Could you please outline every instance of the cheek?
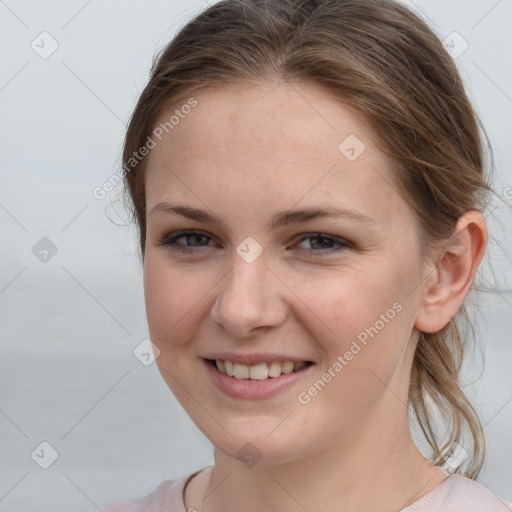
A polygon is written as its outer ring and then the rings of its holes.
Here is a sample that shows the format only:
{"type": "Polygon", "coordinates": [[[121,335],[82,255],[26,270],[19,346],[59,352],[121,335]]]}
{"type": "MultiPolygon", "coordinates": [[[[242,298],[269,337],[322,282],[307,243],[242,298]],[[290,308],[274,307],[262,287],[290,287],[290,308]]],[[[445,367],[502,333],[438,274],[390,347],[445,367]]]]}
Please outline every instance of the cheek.
{"type": "MultiPolygon", "coordinates": [[[[320,279],[308,279],[297,292],[298,297],[304,297],[303,324],[307,316],[310,335],[319,343],[324,356],[322,371],[337,375],[332,380],[338,382],[331,389],[337,388],[343,395],[346,390],[346,400],[354,406],[361,405],[361,399],[365,394],[369,399],[382,388],[382,382],[388,382],[400,361],[405,347],[410,337],[410,326],[409,315],[401,301],[403,293],[392,272],[378,274],[369,268],[362,283],[360,272],[345,272],[337,277],[331,273],[320,279]],[[352,393],[352,389],[359,389],[357,394],[352,393]]],[[[379,267],[373,264],[374,269],[379,267]]]]}
{"type": "Polygon", "coordinates": [[[206,292],[198,281],[185,270],[170,266],[147,254],[144,269],[144,290],[147,320],[152,339],[158,346],[162,345],[161,350],[168,344],[177,339],[175,335],[190,323],[193,316],[194,308],[206,292]]]}
{"type": "MultiPolygon", "coordinates": [[[[314,319],[315,330],[320,332],[317,339],[330,348],[337,349],[343,349],[346,343],[378,322],[377,327],[379,331],[387,330],[397,316],[393,303],[399,302],[400,292],[396,282],[377,274],[372,268],[377,268],[377,264],[368,266],[368,271],[364,272],[364,281],[360,270],[335,272],[326,273],[322,276],[310,277],[301,282],[295,290],[298,297],[303,301],[303,311],[310,310],[310,317],[314,319]],[[385,318],[385,330],[379,316],[383,314],[385,318]]],[[[312,327],[314,322],[309,322],[312,327]]]]}
{"type": "Polygon", "coordinates": [[[187,403],[187,394],[184,390],[183,383],[187,381],[188,376],[194,374],[190,370],[191,361],[189,357],[190,341],[194,337],[199,321],[201,298],[204,294],[200,285],[190,274],[182,269],[174,267],[148,253],[145,260],[144,269],[144,289],[146,312],[150,338],[160,351],[156,361],[160,373],[171,391],[184,407],[187,403]]]}

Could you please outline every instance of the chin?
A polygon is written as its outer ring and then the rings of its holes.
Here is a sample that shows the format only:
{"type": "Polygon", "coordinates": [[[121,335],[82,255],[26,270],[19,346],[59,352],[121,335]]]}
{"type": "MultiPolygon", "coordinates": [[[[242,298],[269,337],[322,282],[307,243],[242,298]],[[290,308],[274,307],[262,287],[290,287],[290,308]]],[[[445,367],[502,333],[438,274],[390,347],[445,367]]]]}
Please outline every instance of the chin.
{"type": "Polygon", "coordinates": [[[253,417],[252,419],[240,417],[240,421],[233,420],[223,422],[222,427],[216,425],[213,429],[211,420],[205,420],[206,425],[200,421],[194,422],[216,449],[228,456],[239,461],[248,467],[259,465],[274,466],[293,462],[300,459],[308,454],[308,445],[313,452],[312,444],[316,444],[313,439],[309,440],[300,432],[293,433],[286,429],[282,418],[261,418],[261,421],[253,417]]]}

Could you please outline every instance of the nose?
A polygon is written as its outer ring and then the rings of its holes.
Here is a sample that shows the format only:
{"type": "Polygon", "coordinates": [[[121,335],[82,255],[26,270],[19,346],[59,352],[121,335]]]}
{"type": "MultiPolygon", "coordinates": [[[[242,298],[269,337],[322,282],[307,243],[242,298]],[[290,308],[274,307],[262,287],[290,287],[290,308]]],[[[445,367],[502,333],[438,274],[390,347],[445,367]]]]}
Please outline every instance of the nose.
{"type": "Polygon", "coordinates": [[[230,335],[239,339],[253,336],[258,329],[277,327],[285,321],[287,310],[283,291],[287,289],[280,280],[269,267],[265,259],[261,256],[252,263],[245,262],[238,254],[234,252],[231,269],[220,282],[216,298],[211,310],[211,316],[215,323],[222,327],[230,335]]]}

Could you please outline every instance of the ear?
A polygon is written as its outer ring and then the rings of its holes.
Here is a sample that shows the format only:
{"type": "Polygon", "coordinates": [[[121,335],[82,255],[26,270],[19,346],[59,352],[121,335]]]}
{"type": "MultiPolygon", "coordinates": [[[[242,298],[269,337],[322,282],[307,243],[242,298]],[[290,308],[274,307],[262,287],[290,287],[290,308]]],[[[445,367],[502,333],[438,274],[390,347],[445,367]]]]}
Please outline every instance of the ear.
{"type": "Polygon", "coordinates": [[[453,237],[445,242],[439,252],[436,265],[421,289],[420,306],[414,326],[417,330],[428,333],[438,332],[451,320],[463,302],[469,290],[484,255],[487,243],[487,226],[482,213],[476,210],[469,210],[459,218],[453,237]]]}

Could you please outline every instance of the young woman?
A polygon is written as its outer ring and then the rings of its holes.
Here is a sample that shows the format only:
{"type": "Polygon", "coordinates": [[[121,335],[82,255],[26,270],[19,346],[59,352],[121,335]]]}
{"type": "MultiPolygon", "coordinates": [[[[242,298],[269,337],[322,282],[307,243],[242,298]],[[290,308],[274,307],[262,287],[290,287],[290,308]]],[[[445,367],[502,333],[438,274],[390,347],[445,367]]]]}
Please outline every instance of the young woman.
{"type": "Polygon", "coordinates": [[[464,302],[486,250],[487,234],[484,212],[490,187],[485,176],[481,128],[455,65],[437,36],[412,12],[394,0],[225,0],[215,3],[187,24],[161,53],[129,123],[124,150],[125,181],[139,230],[148,323],[161,375],[191,418],[215,446],[214,466],[163,484],[138,502],[111,504],[102,511],[340,511],[508,511],[511,506],[475,481],[485,455],[481,423],[459,385],[459,361],[464,343],[460,330],[466,320],[464,302]],[[409,423],[414,415],[432,450],[426,458],[413,441],[409,423]]]}

